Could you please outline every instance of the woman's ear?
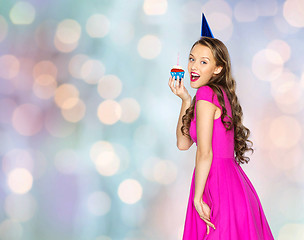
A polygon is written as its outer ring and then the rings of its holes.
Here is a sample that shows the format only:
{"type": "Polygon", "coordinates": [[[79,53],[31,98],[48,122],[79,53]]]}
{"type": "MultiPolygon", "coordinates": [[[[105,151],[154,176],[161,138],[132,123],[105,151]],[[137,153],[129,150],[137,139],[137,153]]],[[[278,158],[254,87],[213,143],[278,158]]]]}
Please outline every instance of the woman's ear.
{"type": "Polygon", "coordinates": [[[223,67],[222,66],[218,66],[217,68],[216,66],[216,70],[215,68],[214,74],[219,74],[221,71],[223,67]]]}

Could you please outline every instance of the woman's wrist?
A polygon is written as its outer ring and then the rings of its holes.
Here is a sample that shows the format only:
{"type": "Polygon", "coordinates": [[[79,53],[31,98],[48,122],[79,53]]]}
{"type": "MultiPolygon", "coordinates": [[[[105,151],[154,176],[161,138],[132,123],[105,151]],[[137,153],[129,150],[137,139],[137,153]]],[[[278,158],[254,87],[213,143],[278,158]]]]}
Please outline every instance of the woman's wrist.
{"type": "Polygon", "coordinates": [[[191,104],[191,95],[189,95],[185,98],[181,100],[184,102],[189,103],[190,102],[191,104]]]}
{"type": "Polygon", "coordinates": [[[193,201],[196,203],[199,203],[200,202],[200,198],[196,197],[195,196],[193,201]]]}

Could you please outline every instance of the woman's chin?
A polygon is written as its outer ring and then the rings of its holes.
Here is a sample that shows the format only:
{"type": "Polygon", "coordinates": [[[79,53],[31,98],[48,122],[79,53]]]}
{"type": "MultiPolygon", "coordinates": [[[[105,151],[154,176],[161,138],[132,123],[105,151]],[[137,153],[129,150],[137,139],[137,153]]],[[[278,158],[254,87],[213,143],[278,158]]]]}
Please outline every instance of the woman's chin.
{"type": "Polygon", "coordinates": [[[190,82],[190,86],[193,88],[199,88],[200,84],[198,82],[194,81],[195,82],[191,81],[190,82]]]}

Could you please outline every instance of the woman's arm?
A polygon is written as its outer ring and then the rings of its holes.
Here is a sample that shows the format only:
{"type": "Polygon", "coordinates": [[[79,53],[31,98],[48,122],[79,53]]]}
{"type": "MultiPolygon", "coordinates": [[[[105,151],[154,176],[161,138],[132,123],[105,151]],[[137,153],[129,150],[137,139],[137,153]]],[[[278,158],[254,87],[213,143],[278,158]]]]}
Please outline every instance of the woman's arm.
{"type": "Polygon", "coordinates": [[[191,103],[191,97],[189,94],[187,99],[183,99],[179,117],[176,131],[177,141],[177,146],[179,150],[185,150],[189,149],[192,144],[193,144],[193,140],[192,139],[188,137],[183,135],[181,131],[182,123],[182,118],[188,108],[190,107],[191,103]]]}
{"type": "Polygon", "coordinates": [[[203,100],[197,100],[197,118],[196,122],[197,130],[197,148],[195,170],[195,191],[194,202],[199,202],[201,201],[207,179],[211,166],[213,156],[212,147],[212,141],[213,127],[214,117],[216,109],[215,105],[207,101],[203,100]]]}

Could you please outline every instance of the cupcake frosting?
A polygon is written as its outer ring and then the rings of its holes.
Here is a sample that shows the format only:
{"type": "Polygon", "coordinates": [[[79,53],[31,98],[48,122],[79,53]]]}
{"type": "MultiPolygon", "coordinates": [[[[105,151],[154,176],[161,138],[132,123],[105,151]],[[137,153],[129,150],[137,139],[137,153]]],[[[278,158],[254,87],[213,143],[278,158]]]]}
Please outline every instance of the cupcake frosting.
{"type": "Polygon", "coordinates": [[[183,70],[183,68],[182,67],[178,65],[175,65],[171,68],[174,69],[179,69],[183,70]]]}

